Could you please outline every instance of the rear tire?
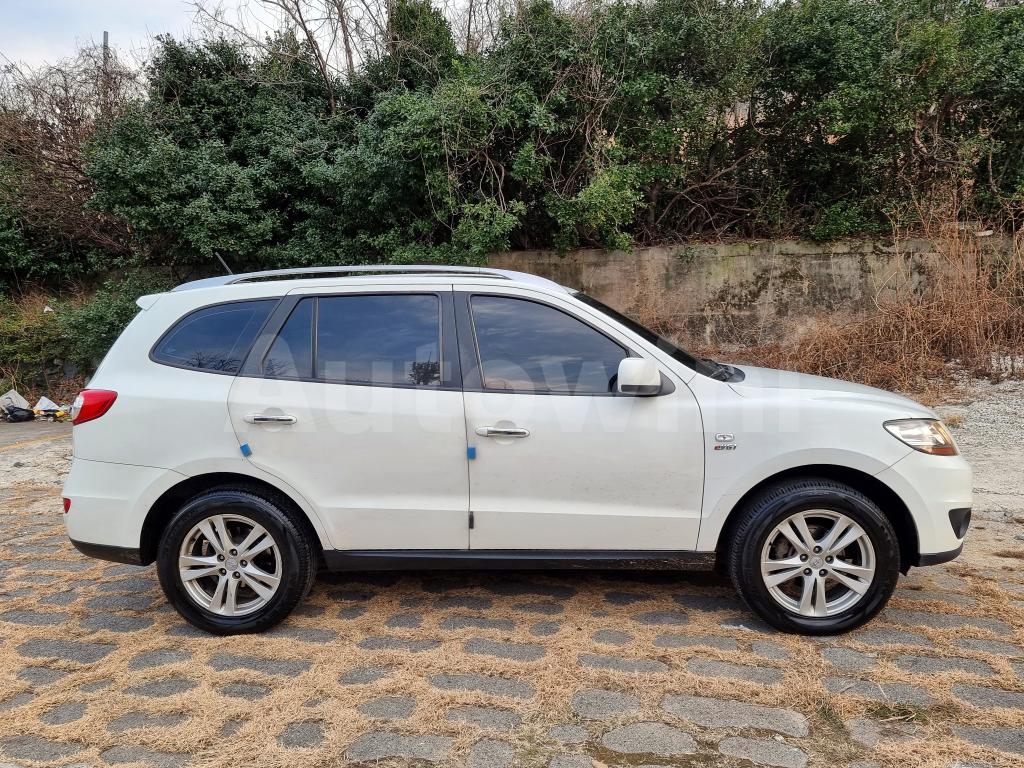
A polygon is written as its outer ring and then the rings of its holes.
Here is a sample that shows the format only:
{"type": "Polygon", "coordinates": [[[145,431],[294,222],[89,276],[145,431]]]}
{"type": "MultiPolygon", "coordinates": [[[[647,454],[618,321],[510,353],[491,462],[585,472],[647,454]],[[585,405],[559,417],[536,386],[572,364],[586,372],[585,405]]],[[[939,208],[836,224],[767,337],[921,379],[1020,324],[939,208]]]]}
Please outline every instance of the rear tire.
{"type": "Polygon", "coordinates": [[[316,574],[316,552],[291,508],[284,502],[260,491],[238,487],[208,490],[187,502],[174,516],[162,534],[157,553],[158,576],[165,595],[181,616],[191,624],[210,633],[224,635],[260,632],[282,622],[311,588],[316,574]]]}
{"type": "Polygon", "coordinates": [[[774,627],[783,631],[813,635],[826,635],[847,632],[867,622],[883,608],[894,591],[899,574],[900,546],[891,522],[873,501],[857,490],[840,482],[818,478],[787,479],[755,496],[741,512],[726,546],[727,570],[740,597],[756,613],[774,627]]]}

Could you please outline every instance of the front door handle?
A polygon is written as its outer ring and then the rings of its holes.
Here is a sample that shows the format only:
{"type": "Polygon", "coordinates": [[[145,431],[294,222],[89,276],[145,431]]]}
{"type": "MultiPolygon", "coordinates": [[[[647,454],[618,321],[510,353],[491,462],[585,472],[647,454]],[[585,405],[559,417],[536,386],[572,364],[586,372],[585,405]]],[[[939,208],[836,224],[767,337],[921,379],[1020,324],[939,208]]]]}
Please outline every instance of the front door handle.
{"type": "Polygon", "coordinates": [[[530,436],[529,430],[522,428],[512,428],[488,426],[476,427],[475,433],[479,436],[490,437],[523,438],[530,436]]]}
{"type": "Polygon", "coordinates": [[[294,416],[285,414],[279,415],[274,415],[256,413],[244,415],[243,419],[245,422],[253,424],[295,424],[297,420],[294,416]]]}

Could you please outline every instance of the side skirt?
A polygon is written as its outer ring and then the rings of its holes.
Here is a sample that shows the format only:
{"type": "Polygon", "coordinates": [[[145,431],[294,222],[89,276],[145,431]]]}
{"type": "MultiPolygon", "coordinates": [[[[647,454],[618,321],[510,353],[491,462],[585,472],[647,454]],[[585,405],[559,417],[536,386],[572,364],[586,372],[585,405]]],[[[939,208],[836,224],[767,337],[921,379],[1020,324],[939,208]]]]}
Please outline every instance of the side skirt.
{"type": "Polygon", "coordinates": [[[443,570],[492,569],[509,569],[516,570],[539,569],[694,570],[712,570],[715,565],[715,552],[685,551],[555,550],[328,550],[324,552],[325,567],[331,571],[443,570]]]}

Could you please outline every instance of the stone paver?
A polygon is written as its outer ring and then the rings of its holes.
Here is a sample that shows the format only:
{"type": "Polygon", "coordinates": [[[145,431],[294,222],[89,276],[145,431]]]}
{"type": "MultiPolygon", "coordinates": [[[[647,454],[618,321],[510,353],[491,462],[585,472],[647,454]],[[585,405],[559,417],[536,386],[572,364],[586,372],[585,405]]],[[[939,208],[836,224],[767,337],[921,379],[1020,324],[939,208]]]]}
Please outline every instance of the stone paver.
{"type": "Polygon", "coordinates": [[[960,684],[955,684],[951,689],[953,694],[962,700],[979,708],[985,708],[998,707],[1016,709],[1024,709],[1024,693],[1008,691],[1002,689],[960,684]]]}
{"type": "Polygon", "coordinates": [[[872,749],[882,741],[904,741],[918,737],[922,732],[921,727],[913,723],[895,722],[879,722],[865,718],[855,718],[845,722],[844,724],[853,741],[868,749],[872,749]]]}
{"type": "Polygon", "coordinates": [[[38,658],[47,658],[51,657],[84,664],[94,663],[102,659],[115,650],[116,646],[109,643],[73,641],[69,640],[37,638],[26,641],[18,646],[18,652],[23,656],[38,658]]]}
{"type": "Polygon", "coordinates": [[[416,705],[415,699],[405,696],[383,696],[362,703],[357,706],[358,711],[369,717],[381,719],[405,719],[411,715],[416,705]]]}
{"type": "Polygon", "coordinates": [[[605,593],[604,597],[605,601],[614,605],[623,606],[628,606],[637,603],[651,601],[655,599],[652,595],[640,593],[624,591],[610,591],[605,593]]]}
{"type": "Polygon", "coordinates": [[[0,621],[31,626],[51,626],[65,623],[69,618],[69,614],[56,611],[48,612],[42,612],[27,610],[13,610],[0,613],[0,621]]]}
{"type": "Polygon", "coordinates": [[[688,618],[686,614],[680,611],[662,610],[648,611],[632,616],[633,620],[641,624],[648,625],[681,625],[688,622],[688,618]]]}
{"type": "Polygon", "coordinates": [[[544,646],[530,643],[522,643],[499,641],[480,637],[467,640],[464,645],[464,650],[468,653],[480,654],[517,661],[535,661],[543,657],[546,652],[544,646]]]}
{"type": "Polygon", "coordinates": [[[238,681],[217,686],[217,691],[223,695],[228,697],[253,701],[260,699],[270,694],[272,690],[269,686],[258,684],[238,681]]]}
{"type": "Polygon", "coordinates": [[[917,632],[886,627],[877,627],[869,626],[849,635],[849,639],[861,643],[874,646],[905,645],[916,645],[929,647],[934,644],[923,635],[917,632]]]}
{"type": "Polygon", "coordinates": [[[552,726],[548,732],[548,736],[556,741],[565,744],[577,744],[582,743],[588,740],[589,734],[586,728],[578,725],[565,724],[552,726]]]}
{"type": "Polygon", "coordinates": [[[491,629],[506,632],[512,632],[516,626],[511,619],[494,619],[483,616],[456,614],[445,617],[439,624],[440,628],[447,630],[470,629],[491,629]]]}
{"type": "Polygon", "coordinates": [[[948,629],[966,627],[973,627],[990,630],[1002,634],[1011,633],[1011,628],[1005,622],[994,618],[969,616],[951,613],[936,613],[909,611],[894,609],[889,609],[882,614],[886,620],[901,624],[914,625],[940,629],[948,629]]]}
{"type": "Polygon", "coordinates": [[[753,666],[700,658],[690,658],[686,664],[686,668],[693,673],[704,676],[732,678],[766,685],[770,685],[780,682],[783,676],[780,670],[773,668],[753,666]]]}
{"type": "Polygon", "coordinates": [[[132,670],[148,669],[154,667],[183,662],[192,658],[191,652],[177,649],[159,649],[138,654],[129,661],[128,668],[132,670]]]}
{"type": "Polygon", "coordinates": [[[1024,657],[1024,650],[1021,646],[1003,641],[966,637],[968,638],[952,638],[953,645],[962,650],[988,654],[994,654],[1012,657],[1024,657]]]}
{"type": "Polygon", "coordinates": [[[513,607],[519,611],[543,615],[552,616],[563,614],[565,609],[564,606],[555,603],[533,602],[527,602],[525,603],[518,603],[513,607]]]}
{"type": "Polygon", "coordinates": [[[629,714],[638,710],[640,703],[637,697],[616,691],[597,689],[584,689],[575,693],[571,698],[570,707],[576,714],[585,719],[598,720],[629,714]]]}
{"type": "Polygon", "coordinates": [[[101,760],[110,765],[133,763],[141,763],[156,768],[181,768],[189,763],[190,755],[155,750],[139,745],[119,745],[105,750],[100,753],[101,760]]]}
{"type": "Polygon", "coordinates": [[[447,737],[432,735],[408,735],[387,731],[372,731],[361,735],[351,743],[346,751],[346,756],[349,760],[360,761],[368,761],[392,759],[407,759],[437,762],[445,759],[451,747],[452,740],[447,737]]]}
{"type": "Polygon", "coordinates": [[[473,706],[461,706],[450,709],[446,714],[447,720],[471,723],[483,729],[506,732],[513,730],[521,724],[521,717],[513,711],[506,708],[473,706]]]}
{"type": "Polygon", "coordinates": [[[193,679],[177,675],[150,680],[127,688],[125,692],[135,695],[153,698],[160,698],[180,694],[195,688],[197,684],[193,679]]]}
{"type": "Polygon", "coordinates": [[[605,733],[600,742],[606,749],[625,754],[651,754],[663,757],[670,757],[693,754],[697,749],[696,743],[690,735],[678,729],[661,723],[651,722],[640,722],[618,727],[605,733]]]}
{"type": "Polygon", "coordinates": [[[540,621],[532,625],[530,629],[530,634],[536,637],[548,637],[557,633],[561,627],[560,623],[556,621],[540,621]]]}
{"type": "Polygon", "coordinates": [[[716,635],[696,635],[662,634],[655,638],[653,643],[656,647],[669,648],[683,648],[703,646],[725,651],[739,651],[739,643],[733,638],[716,635]]]}
{"type": "Polygon", "coordinates": [[[603,629],[595,632],[592,637],[595,642],[608,645],[621,646],[629,644],[633,639],[632,634],[620,630],[608,629],[603,629]]]}
{"type": "Polygon", "coordinates": [[[763,640],[758,640],[751,643],[751,649],[754,653],[767,659],[781,661],[788,660],[790,656],[789,652],[783,647],[775,642],[763,640]]]}
{"type": "Polygon", "coordinates": [[[803,714],[790,710],[737,701],[686,695],[669,695],[664,698],[661,705],[664,710],[676,716],[705,728],[747,728],[767,730],[795,737],[807,737],[810,731],[807,719],[803,714]]]}
{"type": "Polygon", "coordinates": [[[580,755],[557,755],[550,760],[549,768],[594,768],[594,762],[588,757],[580,755]]]}
{"type": "Polygon", "coordinates": [[[40,715],[39,719],[43,722],[49,725],[61,725],[69,723],[79,719],[85,714],[86,708],[85,702],[68,702],[57,706],[40,715]]]}
{"type": "Polygon", "coordinates": [[[18,679],[28,683],[34,686],[43,686],[51,684],[66,677],[68,673],[62,670],[59,670],[44,666],[30,666],[22,669],[17,675],[18,679]]]}
{"type": "Polygon", "coordinates": [[[418,628],[422,625],[423,619],[423,615],[415,612],[406,612],[392,615],[387,620],[386,625],[390,628],[406,628],[413,629],[418,628]]]}
{"type": "Polygon", "coordinates": [[[491,739],[484,739],[473,745],[467,758],[466,768],[508,768],[513,765],[516,757],[516,750],[507,742],[491,739]]]}
{"type": "Polygon", "coordinates": [[[278,742],[281,746],[292,749],[310,748],[315,747],[322,743],[324,739],[324,726],[322,722],[317,720],[305,720],[288,724],[278,737],[278,742]]]}
{"type": "Polygon", "coordinates": [[[993,676],[995,672],[991,665],[978,660],[953,657],[933,657],[913,655],[905,655],[896,659],[897,666],[909,672],[927,675],[949,672],[964,672],[981,676],[993,676]]]}
{"type": "Polygon", "coordinates": [[[83,628],[90,631],[103,630],[119,633],[127,633],[136,632],[151,627],[154,623],[154,619],[144,616],[129,616],[117,614],[93,614],[85,617],[80,623],[83,628]]]}
{"type": "Polygon", "coordinates": [[[1000,727],[989,727],[985,728],[977,727],[954,725],[951,730],[955,736],[976,745],[1016,754],[1024,755],[1024,729],[1020,728],[1000,727]]]}
{"type": "Polygon", "coordinates": [[[877,660],[874,655],[866,654],[856,650],[844,647],[829,647],[821,650],[822,657],[833,666],[842,671],[855,673],[868,670],[876,666],[877,660]]]}
{"type": "Polygon", "coordinates": [[[415,639],[393,636],[371,636],[361,640],[358,647],[370,650],[404,651],[414,653],[424,652],[435,649],[440,645],[440,641],[426,638],[415,639]]]}
{"type": "Polygon", "coordinates": [[[536,693],[533,686],[523,681],[509,678],[469,673],[450,673],[433,675],[428,678],[430,683],[435,687],[447,690],[462,690],[475,691],[491,695],[518,698],[531,698],[536,693]]]}
{"type": "Polygon", "coordinates": [[[385,677],[390,674],[391,670],[385,667],[375,667],[368,666],[364,667],[359,667],[348,670],[339,676],[339,682],[344,685],[369,684],[385,677]]]}
{"type": "Polygon", "coordinates": [[[632,674],[655,674],[667,672],[670,668],[663,662],[652,659],[637,659],[597,654],[581,654],[578,659],[580,665],[593,668],[610,670],[632,674]]]}
{"type": "Polygon", "coordinates": [[[779,768],[805,768],[808,762],[806,754],[796,747],[770,740],[763,740],[740,737],[729,737],[720,742],[719,751],[724,755],[751,761],[757,765],[772,766],[779,768]]]}
{"type": "Polygon", "coordinates": [[[311,662],[304,661],[266,658],[227,653],[217,653],[209,659],[208,664],[217,671],[240,670],[249,670],[272,676],[277,675],[281,676],[294,677],[306,671],[311,666],[311,662]]]}
{"type": "Polygon", "coordinates": [[[859,696],[883,703],[922,706],[929,706],[932,702],[931,696],[922,688],[908,684],[898,683],[879,683],[836,677],[828,677],[823,680],[826,689],[833,693],[859,696]]]}

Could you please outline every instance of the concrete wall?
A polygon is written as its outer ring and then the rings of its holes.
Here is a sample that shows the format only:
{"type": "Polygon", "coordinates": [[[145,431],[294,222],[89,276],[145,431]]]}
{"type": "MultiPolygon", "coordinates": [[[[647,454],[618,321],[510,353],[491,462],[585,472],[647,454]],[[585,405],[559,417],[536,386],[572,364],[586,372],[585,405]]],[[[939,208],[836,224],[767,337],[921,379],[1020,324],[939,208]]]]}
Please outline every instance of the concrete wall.
{"type": "MultiPolygon", "coordinates": [[[[869,310],[878,296],[896,289],[922,291],[930,274],[944,262],[931,242],[922,240],[884,241],[843,241],[826,244],[788,240],[694,244],[638,249],[632,252],[578,251],[562,255],[548,251],[510,252],[491,256],[490,265],[538,274],[577,288],[663,332],[675,330],[715,343],[767,340],[798,322],[826,313],[850,313],[869,310]]],[[[986,249],[1000,249],[1004,245],[990,238],[982,242],[986,249]]]]}

